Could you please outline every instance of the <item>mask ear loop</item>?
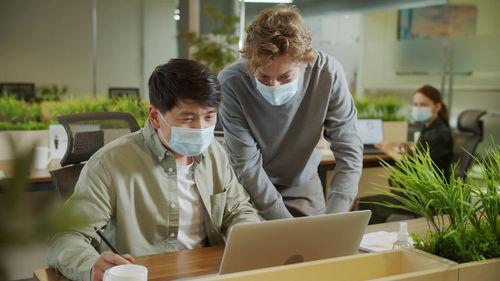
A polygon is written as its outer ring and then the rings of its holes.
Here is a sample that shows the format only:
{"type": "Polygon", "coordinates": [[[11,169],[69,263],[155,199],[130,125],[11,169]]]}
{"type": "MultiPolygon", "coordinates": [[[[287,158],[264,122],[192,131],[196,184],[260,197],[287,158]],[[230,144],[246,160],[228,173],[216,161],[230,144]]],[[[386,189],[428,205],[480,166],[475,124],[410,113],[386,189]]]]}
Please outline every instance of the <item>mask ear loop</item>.
{"type": "MultiPolygon", "coordinates": [[[[161,130],[158,130],[158,132],[160,136],[167,145],[169,144],[169,143],[164,136],[161,130]]],[[[161,113],[160,111],[159,114],[160,117],[169,128],[172,128],[164,118],[162,114],[161,113]]]]}
{"type": "Polygon", "coordinates": [[[169,128],[172,128],[164,118],[162,114],[161,113],[160,111],[159,114],[160,117],[165,123],[169,128]]]}

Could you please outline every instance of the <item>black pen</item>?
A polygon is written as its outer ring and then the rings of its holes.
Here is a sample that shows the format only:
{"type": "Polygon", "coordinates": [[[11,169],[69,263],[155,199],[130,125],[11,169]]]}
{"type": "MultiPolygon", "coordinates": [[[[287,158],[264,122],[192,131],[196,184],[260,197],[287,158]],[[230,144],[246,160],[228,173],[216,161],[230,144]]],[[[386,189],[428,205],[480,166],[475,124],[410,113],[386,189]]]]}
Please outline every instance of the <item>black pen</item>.
{"type": "Polygon", "coordinates": [[[116,254],[120,255],[122,258],[123,256],[119,251],[119,250],[114,247],[106,238],[102,233],[100,230],[95,227],[94,228],[94,229],[96,232],[102,239],[111,250],[116,254]]]}

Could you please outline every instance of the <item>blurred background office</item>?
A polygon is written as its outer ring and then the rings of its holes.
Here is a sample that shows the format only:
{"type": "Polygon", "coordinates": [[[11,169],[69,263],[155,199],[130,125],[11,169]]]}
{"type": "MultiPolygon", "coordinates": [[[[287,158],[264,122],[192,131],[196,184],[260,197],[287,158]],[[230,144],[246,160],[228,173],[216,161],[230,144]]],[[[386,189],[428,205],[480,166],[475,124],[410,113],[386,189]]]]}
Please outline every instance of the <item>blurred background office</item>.
{"type": "MultiPolygon", "coordinates": [[[[59,87],[51,93],[55,95],[64,92],[67,98],[106,98],[119,88],[118,94],[130,91],[142,101],[148,102],[147,80],[155,66],[172,58],[193,58],[208,61],[214,71],[238,57],[239,19],[244,6],[244,22],[247,26],[262,9],[277,4],[253,0],[52,0],[0,0],[0,92],[21,91],[26,99],[30,88],[33,95],[40,97],[44,90],[40,85],[55,85],[59,87]],[[203,44],[198,38],[219,44],[203,44]],[[187,38],[198,47],[190,48],[187,38]]],[[[409,118],[413,91],[427,83],[439,89],[450,112],[451,128],[456,129],[457,116],[466,109],[482,109],[488,111],[481,119],[484,125],[484,138],[477,148],[478,155],[494,141],[500,144],[500,80],[500,0],[357,0],[287,0],[300,9],[312,34],[313,47],[328,53],[338,59],[344,67],[352,95],[359,100],[365,97],[395,97],[405,105],[399,114],[409,118]]],[[[13,279],[29,278],[33,269],[45,267],[44,251],[36,250],[27,255],[15,250],[12,265],[13,279]]],[[[0,138],[0,161],[3,156],[3,145],[0,138]]],[[[365,174],[379,174],[378,169],[365,174]]],[[[0,119],[7,118],[0,113],[0,119]]]]}
{"type": "MultiPolygon", "coordinates": [[[[397,96],[410,103],[412,91],[424,84],[430,84],[441,90],[451,114],[452,128],[458,114],[466,108],[478,108],[500,112],[500,54],[497,50],[500,42],[500,2],[495,0],[420,0],[352,1],[296,0],[292,3],[300,8],[312,33],[314,47],[327,52],[337,58],[344,66],[352,92],[355,97],[384,95],[397,96]]],[[[29,82],[37,85],[54,83],[67,86],[69,95],[107,96],[110,87],[139,88],[141,99],[148,100],[147,78],[156,65],[176,57],[189,57],[193,50],[188,50],[186,41],[177,35],[191,31],[203,35],[210,34],[216,25],[203,10],[206,5],[212,5],[223,14],[239,16],[241,4],[239,0],[81,0],[77,1],[51,0],[22,0],[16,1],[0,0],[0,32],[2,40],[0,47],[0,83],[17,82],[29,82]]],[[[500,123],[498,115],[488,114],[483,117],[486,137],[479,149],[487,146],[491,138],[500,139],[500,132],[494,130],[500,123]]],[[[261,9],[276,4],[256,3],[245,3],[245,17],[247,25],[261,9]]],[[[408,106],[402,113],[409,113],[408,106]]]]}

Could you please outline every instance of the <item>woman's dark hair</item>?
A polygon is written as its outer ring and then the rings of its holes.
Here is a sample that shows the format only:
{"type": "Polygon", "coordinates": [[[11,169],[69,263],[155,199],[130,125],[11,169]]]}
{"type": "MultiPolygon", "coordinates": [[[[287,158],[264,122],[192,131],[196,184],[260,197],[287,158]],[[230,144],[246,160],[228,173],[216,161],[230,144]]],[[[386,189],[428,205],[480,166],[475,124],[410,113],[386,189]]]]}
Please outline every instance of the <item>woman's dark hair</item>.
{"type": "Polygon", "coordinates": [[[416,90],[414,94],[419,93],[423,94],[425,96],[430,99],[436,104],[440,103],[441,105],[441,109],[438,113],[438,116],[443,120],[445,124],[449,127],[449,117],[447,108],[443,102],[442,99],[441,94],[439,90],[429,85],[425,85],[420,88],[416,90]]]}
{"type": "Polygon", "coordinates": [[[162,114],[174,107],[179,100],[191,100],[203,107],[218,107],[222,98],[220,84],[215,75],[205,66],[198,62],[184,59],[171,59],[168,63],[157,66],[151,75],[148,82],[150,103],[157,108],[162,114]]]}

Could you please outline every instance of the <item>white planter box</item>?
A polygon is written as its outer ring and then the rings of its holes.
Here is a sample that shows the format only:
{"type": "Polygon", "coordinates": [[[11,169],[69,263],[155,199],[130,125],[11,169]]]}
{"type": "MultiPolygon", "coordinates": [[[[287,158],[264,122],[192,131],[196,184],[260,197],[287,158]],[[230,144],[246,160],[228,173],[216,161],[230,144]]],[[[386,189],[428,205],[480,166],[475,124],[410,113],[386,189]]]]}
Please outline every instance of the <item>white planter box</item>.
{"type": "Polygon", "coordinates": [[[262,281],[287,280],[296,280],[339,281],[343,280],[356,281],[366,280],[389,281],[399,280],[412,281],[500,281],[500,258],[491,259],[483,261],[460,264],[416,249],[404,249],[402,250],[348,256],[301,263],[248,271],[199,279],[203,280],[257,280],[262,281]]]}
{"type": "Polygon", "coordinates": [[[496,281],[500,280],[500,258],[496,258],[483,261],[473,262],[466,263],[458,265],[458,281],[474,281],[478,280],[485,281],[496,281]]]}
{"type": "Polygon", "coordinates": [[[457,263],[418,250],[410,249],[404,250],[377,253],[363,254],[349,256],[275,267],[230,274],[204,279],[203,280],[285,280],[309,280],[342,281],[347,280],[351,281],[372,280],[384,281],[393,280],[448,281],[454,281],[458,280],[458,272],[457,263]]]}
{"type": "Polygon", "coordinates": [[[401,143],[399,142],[406,142],[408,138],[408,125],[407,121],[384,121],[383,123],[383,127],[384,141],[401,143]]]}

